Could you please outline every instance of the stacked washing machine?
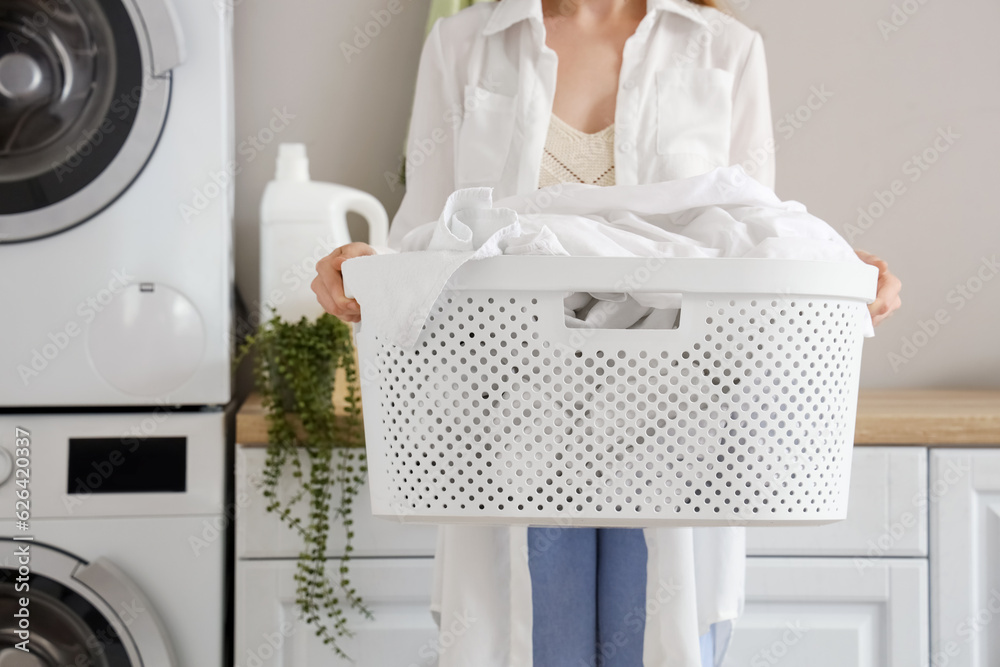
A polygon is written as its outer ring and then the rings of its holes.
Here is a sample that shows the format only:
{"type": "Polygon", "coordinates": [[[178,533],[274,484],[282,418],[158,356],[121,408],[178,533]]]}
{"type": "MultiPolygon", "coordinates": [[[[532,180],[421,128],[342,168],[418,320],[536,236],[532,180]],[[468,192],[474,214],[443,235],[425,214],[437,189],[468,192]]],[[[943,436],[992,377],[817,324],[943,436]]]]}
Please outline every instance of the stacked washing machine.
{"type": "Polygon", "coordinates": [[[225,662],[227,440],[232,420],[230,363],[233,347],[231,3],[225,0],[0,0],[0,665],[90,665],[96,667],[214,667],[225,662]]]}

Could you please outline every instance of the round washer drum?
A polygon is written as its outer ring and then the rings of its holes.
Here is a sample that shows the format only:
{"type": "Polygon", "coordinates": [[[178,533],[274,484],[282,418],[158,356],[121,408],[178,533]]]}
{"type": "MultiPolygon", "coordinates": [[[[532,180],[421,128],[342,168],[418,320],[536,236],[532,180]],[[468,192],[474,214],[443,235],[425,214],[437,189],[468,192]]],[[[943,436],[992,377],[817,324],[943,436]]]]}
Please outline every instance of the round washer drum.
{"type": "Polygon", "coordinates": [[[170,70],[182,61],[180,35],[172,8],[165,0],[0,0],[0,243],[32,240],[61,232],[94,216],[124,192],[139,174],[156,147],[166,118],[171,90],[170,70]]]}
{"type": "Polygon", "coordinates": [[[177,663],[161,622],[151,604],[133,583],[107,559],[100,558],[88,563],[55,547],[34,542],[0,538],[0,665],[28,665],[42,667],[83,664],[99,667],[175,667],[177,663]],[[21,598],[29,599],[28,654],[16,647],[25,637],[20,631],[18,613],[21,598]],[[24,548],[29,552],[27,576],[19,570],[24,548]]]}

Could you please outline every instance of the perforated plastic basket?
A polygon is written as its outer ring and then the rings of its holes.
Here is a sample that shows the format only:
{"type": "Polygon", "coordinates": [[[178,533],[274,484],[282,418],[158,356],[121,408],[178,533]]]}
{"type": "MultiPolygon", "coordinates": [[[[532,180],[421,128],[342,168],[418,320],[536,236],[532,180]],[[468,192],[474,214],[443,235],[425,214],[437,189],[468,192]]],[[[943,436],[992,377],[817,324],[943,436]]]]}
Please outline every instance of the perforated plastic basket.
{"type": "MultiPolygon", "coordinates": [[[[405,350],[386,342],[363,322],[356,326],[373,512],[400,521],[549,524],[604,526],[822,524],[846,516],[866,304],[874,298],[878,271],[874,267],[829,262],[753,259],[633,259],[549,257],[500,257],[468,263],[459,270],[436,303],[414,349],[405,350]],[[680,293],[679,327],[669,330],[574,329],[565,327],[563,297],[571,291],[680,293]]],[[[345,285],[383,280],[390,255],[345,262],[345,285]]]]}

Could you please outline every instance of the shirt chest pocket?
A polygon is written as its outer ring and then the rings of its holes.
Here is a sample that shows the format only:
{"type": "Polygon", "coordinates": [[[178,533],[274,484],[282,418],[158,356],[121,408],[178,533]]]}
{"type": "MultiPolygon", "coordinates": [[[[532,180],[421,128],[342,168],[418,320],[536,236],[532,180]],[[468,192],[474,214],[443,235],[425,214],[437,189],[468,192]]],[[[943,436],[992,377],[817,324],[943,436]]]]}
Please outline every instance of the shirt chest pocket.
{"type": "Polygon", "coordinates": [[[502,177],[510,150],[516,116],[516,97],[493,92],[480,86],[468,85],[465,89],[464,113],[459,133],[456,160],[456,181],[462,185],[492,185],[502,177]]]}
{"type": "Polygon", "coordinates": [[[732,110],[733,74],[727,71],[713,68],[676,67],[661,70],[656,73],[657,128],[656,145],[657,155],[673,156],[678,159],[704,161],[706,170],[719,166],[728,166],[730,157],[730,140],[732,129],[732,110]]]}

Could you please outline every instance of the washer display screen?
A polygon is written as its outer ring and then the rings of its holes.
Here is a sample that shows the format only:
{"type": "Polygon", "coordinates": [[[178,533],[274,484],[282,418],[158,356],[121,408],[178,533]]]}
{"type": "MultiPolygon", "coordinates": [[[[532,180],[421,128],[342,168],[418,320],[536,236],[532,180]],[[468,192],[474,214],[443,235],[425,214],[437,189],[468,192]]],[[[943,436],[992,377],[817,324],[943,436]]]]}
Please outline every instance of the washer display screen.
{"type": "Polygon", "coordinates": [[[152,437],[148,438],[70,438],[67,483],[67,493],[117,493],[182,492],[186,491],[186,449],[187,439],[183,437],[152,437]]]}

